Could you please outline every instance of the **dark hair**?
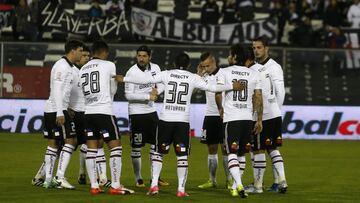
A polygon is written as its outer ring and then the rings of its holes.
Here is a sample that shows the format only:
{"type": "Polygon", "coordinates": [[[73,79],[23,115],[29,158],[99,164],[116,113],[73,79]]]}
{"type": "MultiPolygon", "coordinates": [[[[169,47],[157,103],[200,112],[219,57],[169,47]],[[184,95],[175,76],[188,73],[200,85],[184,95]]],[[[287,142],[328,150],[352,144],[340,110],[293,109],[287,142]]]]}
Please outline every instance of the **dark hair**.
{"type": "Polygon", "coordinates": [[[84,45],[81,41],[75,40],[70,40],[66,42],[65,45],[65,54],[68,54],[70,51],[75,50],[80,47],[84,47],[84,45]]]}
{"type": "Polygon", "coordinates": [[[251,60],[255,60],[255,57],[254,52],[251,46],[242,46],[241,44],[237,44],[230,47],[230,53],[232,56],[236,56],[236,65],[244,66],[247,59],[251,60]]]}
{"type": "Polygon", "coordinates": [[[175,68],[185,69],[185,70],[189,67],[190,63],[190,59],[189,55],[183,52],[179,54],[178,54],[175,59],[175,66],[176,66],[175,68]]]}
{"type": "Polygon", "coordinates": [[[104,51],[109,52],[109,48],[106,42],[102,40],[97,40],[99,41],[95,41],[92,46],[92,52],[93,54],[97,54],[104,51]]]}
{"type": "Polygon", "coordinates": [[[200,59],[202,61],[204,61],[213,55],[209,52],[205,52],[201,54],[200,59]]]}
{"type": "Polygon", "coordinates": [[[83,51],[85,51],[91,53],[91,51],[89,47],[85,45],[83,47],[83,51]]]}
{"type": "Polygon", "coordinates": [[[267,47],[269,44],[268,38],[265,36],[260,36],[258,37],[253,39],[252,41],[259,41],[265,46],[263,47],[267,47]]]}
{"type": "Polygon", "coordinates": [[[253,46],[246,46],[244,52],[245,58],[253,61],[255,60],[255,56],[254,51],[252,47],[253,46]]]}
{"type": "Polygon", "coordinates": [[[151,56],[151,50],[148,46],[144,45],[140,46],[137,50],[137,52],[138,52],[142,51],[147,52],[148,55],[151,56]]]}

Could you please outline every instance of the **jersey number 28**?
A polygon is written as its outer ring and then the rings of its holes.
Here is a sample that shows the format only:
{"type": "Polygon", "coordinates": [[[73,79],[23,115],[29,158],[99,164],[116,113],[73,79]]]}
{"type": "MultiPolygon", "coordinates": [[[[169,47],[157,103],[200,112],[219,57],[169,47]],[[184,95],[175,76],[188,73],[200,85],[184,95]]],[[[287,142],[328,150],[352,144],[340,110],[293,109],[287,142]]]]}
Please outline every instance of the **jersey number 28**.
{"type": "Polygon", "coordinates": [[[84,83],[83,81],[82,86],[83,92],[85,96],[90,94],[90,92],[92,93],[96,93],[100,92],[100,86],[99,75],[99,71],[94,71],[90,73],[86,73],[82,74],[81,78],[84,78],[84,83]],[[87,86],[90,86],[90,88],[87,88],[87,86]],[[85,89],[89,89],[91,91],[89,91],[85,89]]]}

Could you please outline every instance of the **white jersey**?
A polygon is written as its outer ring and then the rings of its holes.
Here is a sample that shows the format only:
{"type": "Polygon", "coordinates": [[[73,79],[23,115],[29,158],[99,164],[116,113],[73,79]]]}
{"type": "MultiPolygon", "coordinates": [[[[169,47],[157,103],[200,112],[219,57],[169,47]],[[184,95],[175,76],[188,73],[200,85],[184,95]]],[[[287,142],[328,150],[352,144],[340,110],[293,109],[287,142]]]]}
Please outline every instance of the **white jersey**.
{"type": "Polygon", "coordinates": [[[232,89],[232,84],[219,86],[206,83],[200,76],[187,71],[185,70],[175,69],[173,70],[163,71],[156,75],[152,77],[125,77],[123,82],[128,82],[140,84],[155,83],[162,83],[165,85],[164,96],[164,100],[162,112],[160,114],[160,119],[164,121],[173,122],[189,122],[190,103],[193,90],[196,88],[201,89],[207,91],[223,91],[232,89]]]}
{"type": "Polygon", "coordinates": [[[360,3],[356,3],[358,4],[352,4],[349,8],[348,12],[347,13],[347,18],[348,22],[352,23],[351,24],[351,27],[354,28],[360,28],[360,3]]]}
{"type": "MultiPolygon", "coordinates": [[[[152,90],[152,88],[157,88],[159,93],[163,91],[164,85],[160,83],[156,85],[152,83],[146,84],[141,84],[125,83],[125,96],[129,103],[128,107],[129,115],[140,114],[146,114],[151,113],[156,111],[156,108],[154,104],[154,101],[150,101],[150,93],[152,90]]],[[[148,68],[144,71],[139,68],[137,64],[133,65],[126,73],[126,77],[134,77],[138,76],[145,77],[151,77],[157,74],[161,71],[160,67],[156,64],[150,63],[148,68]]]]}
{"type": "MultiPolygon", "coordinates": [[[[279,80],[283,81],[283,79],[282,70],[280,66],[273,63],[269,63],[269,64],[270,65],[266,66],[259,64],[255,64],[250,67],[250,69],[257,71],[260,73],[262,87],[263,107],[263,120],[267,120],[282,116],[281,115],[281,111],[277,100],[275,88],[275,80],[279,80]]],[[[255,114],[254,116],[254,120],[257,120],[257,116],[255,114]]]]}
{"type": "Polygon", "coordinates": [[[80,78],[80,83],[82,84],[83,92],[85,99],[85,114],[98,114],[113,115],[113,109],[112,105],[114,96],[116,92],[116,88],[117,86],[115,81],[112,77],[116,75],[116,68],[114,63],[109,61],[98,59],[92,59],[86,64],[82,67],[79,74],[80,78]]]}
{"type": "MultiPolygon", "coordinates": [[[[216,103],[215,94],[214,92],[207,91],[205,92],[206,96],[206,105],[205,116],[220,116],[218,108],[216,103]]],[[[208,83],[217,85],[218,77],[220,75],[222,75],[222,70],[220,67],[216,72],[215,74],[210,74],[212,75],[207,74],[203,76],[204,80],[208,83]]]]}
{"type": "Polygon", "coordinates": [[[79,71],[80,71],[75,65],[73,68],[73,83],[70,96],[69,108],[75,111],[80,112],[84,112],[85,110],[85,99],[82,91],[82,87],[79,80],[79,71]]]}
{"type": "Polygon", "coordinates": [[[224,123],[227,122],[241,120],[253,120],[253,109],[252,98],[255,89],[261,89],[261,80],[258,72],[250,69],[246,67],[234,65],[227,68],[223,69],[223,73],[222,77],[219,76],[219,82],[227,84],[231,83],[234,81],[239,81],[245,85],[245,89],[241,91],[229,91],[225,92],[224,103],[224,115],[223,119],[224,123]]]}
{"type": "Polygon", "coordinates": [[[49,98],[46,102],[45,111],[47,113],[51,113],[55,112],[58,114],[55,116],[63,116],[63,110],[67,110],[69,103],[69,99],[72,86],[73,78],[73,64],[65,57],[63,57],[55,63],[52,68],[50,76],[50,94],[49,98]]]}
{"type": "Polygon", "coordinates": [[[280,111],[284,102],[285,96],[285,89],[283,72],[282,67],[274,60],[270,58],[269,58],[263,62],[262,65],[264,66],[269,70],[270,76],[272,82],[273,88],[274,93],[276,97],[276,103],[278,104],[280,111]]]}

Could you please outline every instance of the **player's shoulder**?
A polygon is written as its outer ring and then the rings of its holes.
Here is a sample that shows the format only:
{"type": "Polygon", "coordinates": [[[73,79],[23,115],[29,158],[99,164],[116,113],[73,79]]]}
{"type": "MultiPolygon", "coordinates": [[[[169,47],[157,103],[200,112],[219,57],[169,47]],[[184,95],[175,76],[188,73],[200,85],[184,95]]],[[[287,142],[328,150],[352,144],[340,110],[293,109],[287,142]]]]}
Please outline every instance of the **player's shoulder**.
{"type": "Polygon", "coordinates": [[[275,59],[270,58],[266,64],[269,68],[280,69],[282,69],[281,65],[274,60],[275,59]]]}
{"type": "Polygon", "coordinates": [[[59,69],[63,69],[72,68],[73,66],[73,64],[64,57],[61,58],[54,63],[53,68],[59,69]]]}
{"type": "Polygon", "coordinates": [[[158,64],[150,62],[151,71],[152,70],[153,70],[157,72],[160,72],[161,70],[160,66],[158,64]]]}
{"type": "Polygon", "coordinates": [[[137,64],[132,65],[127,71],[127,74],[135,72],[140,69],[137,67],[137,64]]]}

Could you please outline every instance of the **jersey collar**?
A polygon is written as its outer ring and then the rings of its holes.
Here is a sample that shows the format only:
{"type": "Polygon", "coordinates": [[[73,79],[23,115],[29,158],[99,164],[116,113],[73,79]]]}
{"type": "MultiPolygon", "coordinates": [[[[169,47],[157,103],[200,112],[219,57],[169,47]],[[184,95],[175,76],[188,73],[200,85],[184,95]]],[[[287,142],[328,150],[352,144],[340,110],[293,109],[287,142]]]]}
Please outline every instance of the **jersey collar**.
{"type": "Polygon", "coordinates": [[[258,64],[265,65],[270,59],[270,57],[268,57],[261,63],[258,64]]]}
{"type": "Polygon", "coordinates": [[[217,67],[215,71],[208,75],[216,75],[218,72],[220,68],[221,67],[217,67]]]}
{"type": "Polygon", "coordinates": [[[74,64],[71,62],[70,61],[66,56],[65,56],[61,57],[66,60],[66,61],[69,65],[71,68],[74,64]]]}
{"type": "Polygon", "coordinates": [[[147,70],[151,70],[151,64],[149,63],[147,67],[143,68],[137,63],[136,62],[137,67],[142,71],[145,72],[147,70]]]}

